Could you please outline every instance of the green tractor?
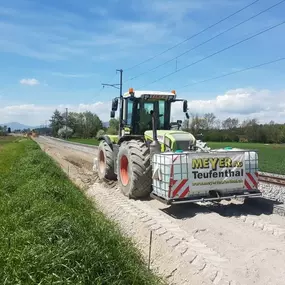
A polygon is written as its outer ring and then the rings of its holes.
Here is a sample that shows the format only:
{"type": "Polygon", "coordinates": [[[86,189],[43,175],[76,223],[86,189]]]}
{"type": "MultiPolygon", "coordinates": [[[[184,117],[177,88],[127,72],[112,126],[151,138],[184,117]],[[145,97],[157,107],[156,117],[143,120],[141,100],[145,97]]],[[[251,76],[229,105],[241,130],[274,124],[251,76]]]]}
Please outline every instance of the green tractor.
{"type": "Polygon", "coordinates": [[[105,135],[99,138],[100,142],[98,149],[98,155],[94,161],[94,169],[96,169],[101,180],[117,180],[120,189],[124,195],[130,198],[146,198],[152,192],[152,157],[155,153],[171,151],[183,151],[196,150],[196,139],[192,134],[180,130],[183,121],[171,122],[171,108],[173,103],[179,101],[183,101],[183,111],[188,119],[189,118],[187,100],[177,99],[175,91],[168,92],[152,91],[134,91],[131,87],[122,97],[113,99],[112,104],[111,118],[114,118],[119,105],[119,135],[105,135]]]}

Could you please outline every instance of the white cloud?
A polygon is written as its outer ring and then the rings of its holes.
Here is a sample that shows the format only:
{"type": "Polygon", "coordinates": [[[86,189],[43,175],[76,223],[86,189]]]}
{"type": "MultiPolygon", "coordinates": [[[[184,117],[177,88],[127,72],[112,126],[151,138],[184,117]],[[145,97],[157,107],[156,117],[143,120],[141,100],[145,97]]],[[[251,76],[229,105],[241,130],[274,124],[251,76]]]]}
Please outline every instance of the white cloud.
{"type": "MultiPolygon", "coordinates": [[[[101,59],[108,58],[108,54],[115,54],[119,53],[119,56],[130,57],[133,53],[134,48],[147,48],[147,52],[152,54],[155,48],[170,44],[180,40],[169,28],[170,24],[168,15],[163,15],[163,19],[157,20],[156,14],[152,15],[153,10],[151,6],[146,6],[142,2],[138,11],[143,14],[147,13],[148,16],[143,19],[127,20],[109,17],[106,19],[96,19],[94,23],[93,18],[83,17],[78,14],[47,7],[34,13],[27,6],[23,5],[22,9],[2,8],[2,14],[9,14],[10,18],[0,21],[0,30],[1,34],[0,45],[0,52],[14,53],[22,56],[26,56],[42,60],[51,61],[65,60],[76,57],[92,57],[100,55],[101,59]],[[88,28],[96,24],[96,30],[88,28]],[[121,50],[125,50],[125,54],[121,54],[121,50]],[[96,23],[103,20],[104,24],[96,23]],[[152,45],[150,50],[149,48],[150,43],[152,45]],[[116,48],[120,45],[120,49],[116,48]]],[[[97,3],[94,5],[79,6],[88,10],[103,17],[108,13],[108,5],[114,5],[106,2],[102,8],[97,3]]],[[[183,4],[186,0],[179,0],[183,4]]],[[[180,3],[174,6],[181,7],[180,3]]],[[[138,56],[136,51],[134,56],[138,56]]],[[[138,9],[137,3],[135,8],[138,9]]]]}
{"type": "MultiPolygon", "coordinates": [[[[209,100],[188,100],[189,113],[197,114],[201,115],[212,111],[217,117],[222,120],[228,117],[235,117],[241,120],[248,118],[257,118],[260,123],[265,123],[272,120],[276,122],[285,123],[285,90],[278,91],[262,90],[257,90],[250,88],[240,89],[230,90],[209,100]]],[[[63,113],[67,107],[69,111],[79,112],[90,111],[97,114],[103,121],[108,121],[111,107],[111,102],[107,101],[105,102],[101,101],[89,104],[85,103],[70,105],[66,104],[44,106],[31,104],[13,105],[0,108],[0,123],[5,123],[13,121],[17,121],[24,124],[31,125],[41,125],[45,120],[49,120],[54,110],[57,109],[63,113]]],[[[185,115],[182,111],[182,102],[174,104],[171,116],[173,120],[184,119],[185,115]]],[[[182,93],[179,97],[183,97],[182,93]]]]}
{"type": "MultiPolygon", "coordinates": [[[[34,58],[47,61],[52,61],[65,60],[76,57],[90,57],[100,54],[102,58],[107,57],[110,53],[115,54],[121,51],[114,47],[118,46],[122,49],[126,49],[131,50],[135,47],[146,47],[149,43],[156,44],[155,39],[157,38],[165,43],[165,39],[161,38],[168,29],[162,25],[145,21],[141,22],[133,22],[121,20],[114,20],[110,19],[102,25],[96,31],[87,29],[90,24],[89,20],[80,18],[76,15],[70,15],[64,12],[64,16],[56,14],[52,16],[49,13],[50,24],[45,24],[46,15],[36,16],[27,11],[18,15],[18,19],[24,21],[24,23],[17,23],[17,21],[0,21],[0,31],[2,36],[0,40],[0,52],[6,52],[34,58]],[[28,16],[38,25],[25,24],[28,16]],[[148,33],[151,28],[152,34],[148,33]],[[24,16],[21,14],[29,14],[24,16]]],[[[128,52],[123,56],[130,56],[128,52]]]]}
{"type": "MultiPolygon", "coordinates": [[[[236,117],[242,120],[249,117],[252,118],[256,118],[262,123],[272,120],[278,122],[285,123],[285,90],[278,91],[262,90],[258,90],[251,88],[239,88],[241,89],[230,90],[223,94],[217,96],[213,99],[207,100],[188,100],[189,113],[197,114],[201,115],[212,111],[218,118],[223,119],[230,117],[236,117]]],[[[183,118],[182,105],[177,103],[173,110],[173,116],[178,119],[183,118]]]]}
{"type": "Polygon", "coordinates": [[[45,121],[50,119],[55,109],[57,109],[61,112],[65,112],[65,108],[68,108],[68,112],[79,112],[90,111],[97,114],[103,121],[108,121],[111,108],[111,102],[95,102],[97,103],[86,104],[82,103],[75,105],[62,104],[60,105],[39,105],[31,104],[13,105],[9,105],[4,107],[0,107],[0,123],[8,123],[14,121],[24,124],[33,126],[37,126],[44,123],[45,121]]]}
{"type": "Polygon", "coordinates": [[[27,79],[22,79],[20,80],[20,84],[25,85],[33,86],[35,85],[39,85],[40,83],[37,79],[33,78],[29,78],[27,79]]]}
{"type": "MultiPolygon", "coordinates": [[[[134,10],[141,11],[148,15],[153,15],[153,19],[154,18],[160,17],[168,26],[171,30],[175,29],[179,30],[180,28],[185,37],[185,29],[187,26],[187,32],[190,33],[189,29],[198,29],[197,22],[191,19],[193,18],[192,14],[202,12],[208,12],[214,9],[224,8],[230,5],[237,5],[235,1],[227,0],[210,0],[212,1],[204,0],[175,0],[177,1],[169,0],[133,0],[132,5],[134,10]]],[[[239,5],[243,5],[240,2],[239,5]]]]}
{"type": "Polygon", "coordinates": [[[138,53],[142,53],[144,57],[149,57],[182,40],[187,36],[206,27],[204,23],[199,21],[189,13],[212,13],[212,9],[219,9],[231,5],[242,6],[244,1],[220,0],[178,0],[174,1],[166,0],[131,0],[127,5],[134,10],[133,20],[116,17],[113,14],[113,7],[121,1],[107,1],[100,4],[99,1],[87,1],[83,2],[73,1],[73,13],[55,6],[38,2],[42,9],[35,10],[30,8],[36,6],[27,1],[21,1],[20,8],[9,1],[0,7],[0,13],[6,16],[0,23],[0,52],[5,52],[47,61],[55,61],[79,58],[94,58],[98,61],[109,60],[110,56],[117,59],[122,58],[138,57],[138,53]],[[91,15],[83,17],[82,11],[90,11],[91,15]]]}

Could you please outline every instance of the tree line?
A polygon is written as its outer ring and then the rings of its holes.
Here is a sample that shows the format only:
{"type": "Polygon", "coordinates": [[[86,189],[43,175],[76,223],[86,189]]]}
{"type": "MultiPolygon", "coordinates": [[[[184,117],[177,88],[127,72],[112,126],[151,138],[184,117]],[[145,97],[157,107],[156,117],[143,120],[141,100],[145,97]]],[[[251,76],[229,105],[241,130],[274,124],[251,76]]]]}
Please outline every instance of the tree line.
{"type": "Polygon", "coordinates": [[[11,133],[11,128],[4,125],[5,126],[0,126],[0,136],[4,136],[8,134],[9,133],[11,133]]]}
{"type": "Polygon", "coordinates": [[[119,125],[118,120],[114,119],[111,119],[108,124],[108,127],[104,126],[103,122],[97,115],[89,111],[81,112],[72,112],[66,113],[55,110],[50,120],[49,129],[41,128],[41,130],[37,129],[38,133],[44,133],[48,131],[49,134],[55,137],[65,137],[88,138],[95,138],[101,135],[106,133],[111,135],[113,134],[117,134],[119,125]]]}
{"type": "MultiPolygon", "coordinates": [[[[237,118],[232,118],[230,117],[224,120],[221,120],[212,113],[207,113],[202,116],[191,114],[189,119],[185,120],[182,124],[181,129],[188,132],[191,132],[195,137],[200,138],[205,141],[222,142],[232,142],[277,143],[285,143],[285,124],[278,124],[272,121],[266,124],[260,124],[257,119],[250,119],[241,121],[237,118]]],[[[108,126],[95,114],[89,111],[76,113],[78,112],[61,113],[57,110],[55,110],[50,120],[50,124],[48,129],[44,128],[36,130],[41,133],[45,133],[57,137],[71,137],[71,136],[79,138],[96,138],[100,135],[105,134],[118,134],[119,123],[117,119],[112,119],[108,122],[108,126]]]]}
{"type": "Polygon", "coordinates": [[[272,121],[265,124],[260,124],[257,119],[248,119],[241,121],[237,118],[232,118],[230,117],[224,120],[220,120],[212,113],[208,113],[202,116],[194,115],[192,114],[189,119],[183,122],[182,129],[192,133],[196,136],[201,136],[204,141],[223,142],[242,142],[265,143],[285,143],[285,124],[279,124],[272,121]]]}

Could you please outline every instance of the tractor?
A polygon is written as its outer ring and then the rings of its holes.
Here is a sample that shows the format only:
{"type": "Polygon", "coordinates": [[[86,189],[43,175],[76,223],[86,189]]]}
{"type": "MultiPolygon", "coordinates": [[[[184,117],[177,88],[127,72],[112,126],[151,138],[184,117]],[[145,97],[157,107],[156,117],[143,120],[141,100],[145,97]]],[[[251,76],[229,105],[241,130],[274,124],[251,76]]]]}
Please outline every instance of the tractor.
{"type": "Polygon", "coordinates": [[[174,102],[183,101],[183,112],[189,119],[187,101],[183,99],[178,99],[174,90],[170,92],[148,91],[135,91],[131,87],[128,92],[119,97],[112,100],[111,118],[114,118],[119,104],[119,130],[118,135],[103,135],[100,139],[97,156],[94,160],[94,168],[97,172],[100,180],[117,180],[119,188],[125,196],[135,199],[151,197],[169,205],[174,204],[227,200],[238,197],[243,198],[256,198],[263,195],[258,188],[258,155],[256,151],[230,148],[211,150],[206,143],[196,139],[192,134],[181,130],[182,121],[171,122],[171,109],[174,102]]]}
{"type": "Polygon", "coordinates": [[[182,121],[171,122],[171,110],[172,104],[179,101],[183,102],[183,111],[188,119],[189,117],[188,112],[187,100],[176,98],[176,94],[175,90],[170,92],[150,91],[138,91],[130,88],[128,92],[124,93],[121,97],[117,97],[112,100],[111,118],[114,118],[119,104],[119,131],[118,135],[104,135],[99,138],[98,155],[94,161],[94,167],[97,171],[100,180],[117,180],[120,189],[124,195],[130,198],[145,198],[152,192],[152,158],[155,153],[173,151],[196,151],[196,138],[191,134],[181,130],[182,121]]]}

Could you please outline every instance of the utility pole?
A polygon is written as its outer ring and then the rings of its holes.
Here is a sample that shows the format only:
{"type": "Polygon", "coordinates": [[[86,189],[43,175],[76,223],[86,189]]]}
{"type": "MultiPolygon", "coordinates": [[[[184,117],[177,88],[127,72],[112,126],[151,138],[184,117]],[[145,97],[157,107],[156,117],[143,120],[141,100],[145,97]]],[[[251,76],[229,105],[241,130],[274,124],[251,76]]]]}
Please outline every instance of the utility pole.
{"type": "MultiPolygon", "coordinates": [[[[123,110],[123,99],[122,88],[122,84],[123,70],[121,69],[117,69],[116,72],[120,72],[120,83],[118,84],[108,84],[102,83],[103,87],[108,86],[113,87],[119,89],[120,106],[120,110],[123,110]]],[[[122,134],[123,116],[123,112],[120,112],[119,121],[119,136],[120,138],[122,134]]]]}
{"type": "Polygon", "coordinates": [[[45,135],[47,135],[48,131],[48,127],[47,120],[45,120],[45,135]]]}
{"type": "Polygon", "coordinates": [[[123,136],[122,135],[123,119],[123,111],[122,113],[123,107],[123,102],[122,85],[122,77],[123,71],[122,69],[118,70],[116,70],[120,72],[120,106],[119,115],[120,113],[119,120],[119,137],[123,136]]]}
{"type": "Polygon", "coordinates": [[[65,138],[67,141],[67,130],[68,116],[68,108],[66,108],[66,115],[65,128],[66,133],[65,134],[65,138]]]}

